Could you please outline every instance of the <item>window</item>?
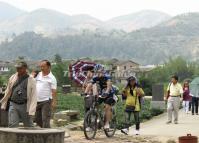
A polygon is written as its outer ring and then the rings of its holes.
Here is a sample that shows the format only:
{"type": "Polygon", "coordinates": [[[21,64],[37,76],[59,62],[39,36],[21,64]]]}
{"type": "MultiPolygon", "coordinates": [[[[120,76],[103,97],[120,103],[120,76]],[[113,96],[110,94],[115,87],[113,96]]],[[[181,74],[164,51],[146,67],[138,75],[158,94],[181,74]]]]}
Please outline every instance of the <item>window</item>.
{"type": "Polygon", "coordinates": [[[124,66],[124,70],[126,70],[126,66],[124,66]]]}

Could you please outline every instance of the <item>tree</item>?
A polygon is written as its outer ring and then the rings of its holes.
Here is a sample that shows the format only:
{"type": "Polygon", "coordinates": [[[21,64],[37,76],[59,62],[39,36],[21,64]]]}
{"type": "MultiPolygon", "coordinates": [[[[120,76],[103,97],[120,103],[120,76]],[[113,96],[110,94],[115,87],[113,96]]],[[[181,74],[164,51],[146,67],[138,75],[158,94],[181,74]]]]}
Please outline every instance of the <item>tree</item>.
{"type": "Polygon", "coordinates": [[[59,54],[55,54],[54,58],[54,62],[57,63],[62,63],[62,58],[59,54]]]}
{"type": "Polygon", "coordinates": [[[0,85],[1,87],[4,83],[2,76],[0,76],[0,85]]]}
{"type": "Polygon", "coordinates": [[[199,72],[198,67],[199,67],[198,63],[194,62],[189,62],[182,58],[182,57],[178,57],[174,59],[171,59],[167,62],[161,66],[159,66],[151,71],[149,72],[147,77],[143,76],[140,79],[141,84],[143,87],[146,93],[149,94],[151,93],[152,85],[154,84],[161,83],[166,84],[164,83],[169,83],[170,79],[171,76],[175,74],[176,75],[179,77],[179,81],[182,82],[187,79],[192,79],[199,74],[199,72]]]}
{"type": "Polygon", "coordinates": [[[52,71],[56,78],[58,83],[58,87],[59,86],[66,84],[70,84],[70,80],[66,73],[68,69],[68,63],[65,63],[61,62],[63,63],[59,63],[57,64],[52,66],[52,71]]]}

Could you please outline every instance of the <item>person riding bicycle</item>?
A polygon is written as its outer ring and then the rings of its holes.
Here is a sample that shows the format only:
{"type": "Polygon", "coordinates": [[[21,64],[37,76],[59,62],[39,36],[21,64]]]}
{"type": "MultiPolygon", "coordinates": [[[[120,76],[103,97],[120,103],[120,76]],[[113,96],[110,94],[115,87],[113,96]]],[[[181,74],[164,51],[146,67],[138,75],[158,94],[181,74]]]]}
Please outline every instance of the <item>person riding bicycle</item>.
{"type": "Polygon", "coordinates": [[[112,107],[115,103],[116,102],[114,98],[114,92],[112,84],[110,75],[106,74],[103,66],[99,64],[98,64],[94,67],[94,71],[95,75],[93,79],[93,94],[98,97],[98,100],[99,104],[105,103],[105,124],[104,129],[109,129],[110,127],[109,122],[111,121],[112,115],[112,107]],[[98,88],[99,85],[99,90],[98,88]]]}

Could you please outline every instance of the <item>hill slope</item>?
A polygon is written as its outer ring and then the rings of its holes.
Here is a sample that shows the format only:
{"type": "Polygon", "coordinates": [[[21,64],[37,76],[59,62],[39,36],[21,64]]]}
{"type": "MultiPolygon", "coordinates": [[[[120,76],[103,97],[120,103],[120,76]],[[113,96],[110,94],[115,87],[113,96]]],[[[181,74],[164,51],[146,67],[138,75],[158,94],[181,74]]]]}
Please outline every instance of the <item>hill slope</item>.
{"type": "Polygon", "coordinates": [[[24,11],[19,9],[13,6],[3,2],[0,2],[0,22],[4,20],[7,20],[15,18],[18,16],[19,16],[24,13],[26,12],[24,11]]]}
{"type": "Polygon", "coordinates": [[[85,32],[80,35],[71,35],[61,36],[53,39],[45,37],[32,33],[25,33],[21,35],[16,37],[12,42],[0,45],[0,51],[1,49],[0,57],[4,59],[14,59],[18,56],[26,56],[27,58],[34,59],[52,58],[56,53],[60,54],[64,58],[94,57],[95,58],[109,58],[130,59],[134,60],[142,64],[158,64],[162,63],[166,60],[171,57],[182,56],[190,60],[197,60],[199,53],[199,13],[190,13],[177,16],[157,26],[151,28],[139,30],[129,33],[122,33],[117,31],[113,31],[105,34],[103,34],[92,32],[85,32]]]}

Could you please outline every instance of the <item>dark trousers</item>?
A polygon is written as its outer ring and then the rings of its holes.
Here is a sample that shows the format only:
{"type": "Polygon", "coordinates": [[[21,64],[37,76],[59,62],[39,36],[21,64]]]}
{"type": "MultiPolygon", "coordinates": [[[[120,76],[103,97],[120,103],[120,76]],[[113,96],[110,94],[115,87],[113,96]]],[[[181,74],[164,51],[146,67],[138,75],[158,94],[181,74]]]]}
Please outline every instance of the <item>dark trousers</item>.
{"type": "Polygon", "coordinates": [[[51,111],[51,100],[47,100],[49,101],[38,102],[37,104],[36,115],[35,120],[38,126],[40,126],[42,128],[50,128],[51,111]]]}
{"type": "Polygon", "coordinates": [[[136,127],[136,130],[139,130],[140,128],[140,121],[139,112],[137,111],[133,112],[126,112],[125,119],[125,125],[126,123],[125,128],[129,128],[131,125],[131,117],[133,114],[136,127]]]}
{"type": "Polygon", "coordinates": [[[189,111],[191,111],[192,101],[192,99],[189,103],[189,111]]]}
{"type": "Polygon", "coordinates": [[[199,98],[197,97],[192,97],[192,114],[196,113],[197,115],[198,113],[198,100],[199,98]]]}

